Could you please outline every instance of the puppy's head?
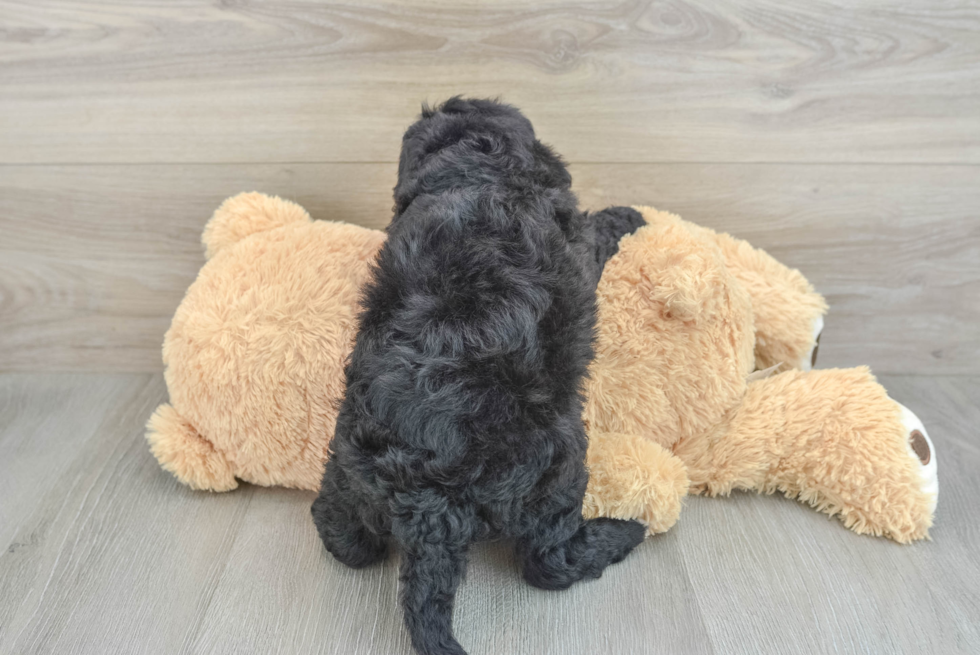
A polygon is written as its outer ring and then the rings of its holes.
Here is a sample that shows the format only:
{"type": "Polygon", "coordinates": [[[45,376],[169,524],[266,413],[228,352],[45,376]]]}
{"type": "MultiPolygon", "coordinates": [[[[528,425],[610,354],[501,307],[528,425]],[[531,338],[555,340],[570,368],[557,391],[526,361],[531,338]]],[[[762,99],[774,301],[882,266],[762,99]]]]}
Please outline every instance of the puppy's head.
{"type": "Polygon", "coordinates": [[[395,213],[396,219],[418,195],[443,193],[450,190],[484,186],[535,186],[558,189],[568,189],[572,180],[560,157],[536,139],[531,123],[517,108],[494,100],[454,98],[435,108],[424,106],[420,119],[409,128],[403,138],[395,196],[395,213]]]}

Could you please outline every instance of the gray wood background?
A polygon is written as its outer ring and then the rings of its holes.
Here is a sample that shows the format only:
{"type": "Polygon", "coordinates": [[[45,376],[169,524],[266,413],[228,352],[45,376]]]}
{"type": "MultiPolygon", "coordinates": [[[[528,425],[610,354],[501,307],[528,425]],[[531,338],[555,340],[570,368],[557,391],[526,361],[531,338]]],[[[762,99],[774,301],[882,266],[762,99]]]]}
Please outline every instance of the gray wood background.
{"type": "Polygon", "coordinates": [[[331,4],[301,0],[256,3],[40,2],[0,2],[0,371],[158,371],[161,337],[180,298],[202,263],[199,235],[204,222],[224,197],[251,189],[286,195],[306,205],[315,216],[381,227],[388,221],[400,137],[424,100],[437,101],[453,94],[498,95],[524,108],[541,135],[572,162],[576,188],[587,206],[648,203],[751,240],[802,271],[829,297],[833,312],[822,345],[825,365],[869,364],[882,373],[970,373],[980,366],[980,8],[976,2],[736,2],[486,3],[471,0],[331,4]]]}
{"type": "Polygon", "coordinates": [[[980,116],[980,1],[901,1],[549,2],[442,0],[388,2],[0,1],[0,653],[408,653],[396,603],[396,562],[362,572],[345,571],[324,553],[309,522],[307,493],[250,487],[220,496],[189,492],[157,468],[142,439],[143,422],[165,397],[159,347],[174,309],[203,262],[199,233],[213,209],[229,194],[255,189],[296,199],[317,217],[381,227],[388,221],[400,136],[424,102],[459,94],[499,95],[525,109],[541,136],[566,156],[584,205],[651,204],[745,238],[805,272],[832,306],[821,345],[821,366],[871,364],[893,395],[923,418],[938,449],[942,492],[932,541],[905,547],[847,532],[835,521],[779,497],[690,498],[678,525],[596,581],[555,595],[523,585],[507,547],[497,544],[476,548],[455,614],[460,639],[474,653],[980,653],[980,511],[980,116]]]}

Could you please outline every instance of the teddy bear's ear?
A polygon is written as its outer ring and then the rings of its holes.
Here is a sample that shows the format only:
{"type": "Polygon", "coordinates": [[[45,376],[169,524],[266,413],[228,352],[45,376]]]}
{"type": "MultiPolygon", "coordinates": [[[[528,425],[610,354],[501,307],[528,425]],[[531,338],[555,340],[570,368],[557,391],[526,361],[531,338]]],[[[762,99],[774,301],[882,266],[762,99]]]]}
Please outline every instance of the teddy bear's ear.
{"type": "Polygon", "coordinates": [[[224,201],[208,222],[202,235],[202,242],[206,249],[206,257],[210,259],[221,250],[252,234],[280,227],[293,222],[311,220],[309,214],[299,205],[290,201],[256,192],[237,194],[224,201]]]}

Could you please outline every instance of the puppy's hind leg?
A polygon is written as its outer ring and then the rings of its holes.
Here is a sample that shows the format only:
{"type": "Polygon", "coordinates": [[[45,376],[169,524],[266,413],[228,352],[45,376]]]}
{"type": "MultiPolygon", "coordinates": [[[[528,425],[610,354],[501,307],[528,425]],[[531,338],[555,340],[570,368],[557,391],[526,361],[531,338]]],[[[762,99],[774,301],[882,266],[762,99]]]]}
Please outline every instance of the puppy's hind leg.
{"type": "Polygon", "coordinates": [[[466,655],[464,650],[456,640],[452,630],[452,613],[455,594],[465,572],[467,550],[471,539],[472,523],[451,508],[445,500],[427,492],[414,493],[409,503],[400,503],[392,524],[393,533],[402,548],[402,558],[400,576],[402,587],[401,599],[407,628],[411,636],[413,646],[420,655],[466,655]]]}
{"type": "Polygon", "coordinates": [[[641,523],[631,520],[621,520],[602,517],[588,520],[582,518],[582,496],[578,494],[577,499],[570,499],[565,507],[549,516],[542,517],[536,528],[518,541],[518,552],[523,564],[523,574],[526,581],[536,587],[551,590],[565,589],[581,579],[599,578],[606,567],[620,561],[644,539],[646,529],[641,523]]]}
{"type": "Polygon", "coordinates": [[[387,554],[387,548],[383,537],[369,530],[358,515],[358,502],[351,489],[345,472],[331,454],[326,464],[324,476],[319,494],[311,509],[315,525],[326,548],[338,561],[353,568],[361,568],[384,560],[387,554]]]}

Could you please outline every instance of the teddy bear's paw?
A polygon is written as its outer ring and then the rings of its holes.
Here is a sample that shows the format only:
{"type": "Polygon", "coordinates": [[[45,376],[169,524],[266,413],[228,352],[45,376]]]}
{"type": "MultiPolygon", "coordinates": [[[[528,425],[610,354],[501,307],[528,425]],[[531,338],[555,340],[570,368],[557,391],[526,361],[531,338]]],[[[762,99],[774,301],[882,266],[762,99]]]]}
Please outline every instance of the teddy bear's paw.
{"type": "Polygon", "coordinates": [[[929,508],[930,514],[934,512],[937,504],[939,489],[937,463],[934,446],[922,422],[913,412],[903,405],[896,403],[900,407],[902,415],[901,420],[907,432],[906,448],[909,456],[913,461],[921,481],[921,490],[931,499],[929,508]]]}
{"type": "Polygon", "coordinates": [[[818,354],[820,339],[824,326],[824,320],[823,315],[818,315],[812,325],[812,346],[797,367],[799,370],[808,371],[813,369],[816,365],[818,354]]]}
{"type": "Polygon", "coordinates": [[[239,485],[225,457],[209,442],[200,436],[192,424],[178,413],[171,405],[164,403],[158,407],[147,423],[146,438],[161,467],[173,474],[180,482],[194,489],[214,491],[230,491],[239,485]]]}
{"type": "Polygon", "coordinates": [[[678,521],[684,496],[688,493],[689,481],[685,464],[667,449],[639,435],[595,432],[589,434],[587,461],[590,476],[583,504],[583,515],[586,519],[604,517],[625,520],[636,519],[645,526],[649,535],[664,533],[678,521]]]}

